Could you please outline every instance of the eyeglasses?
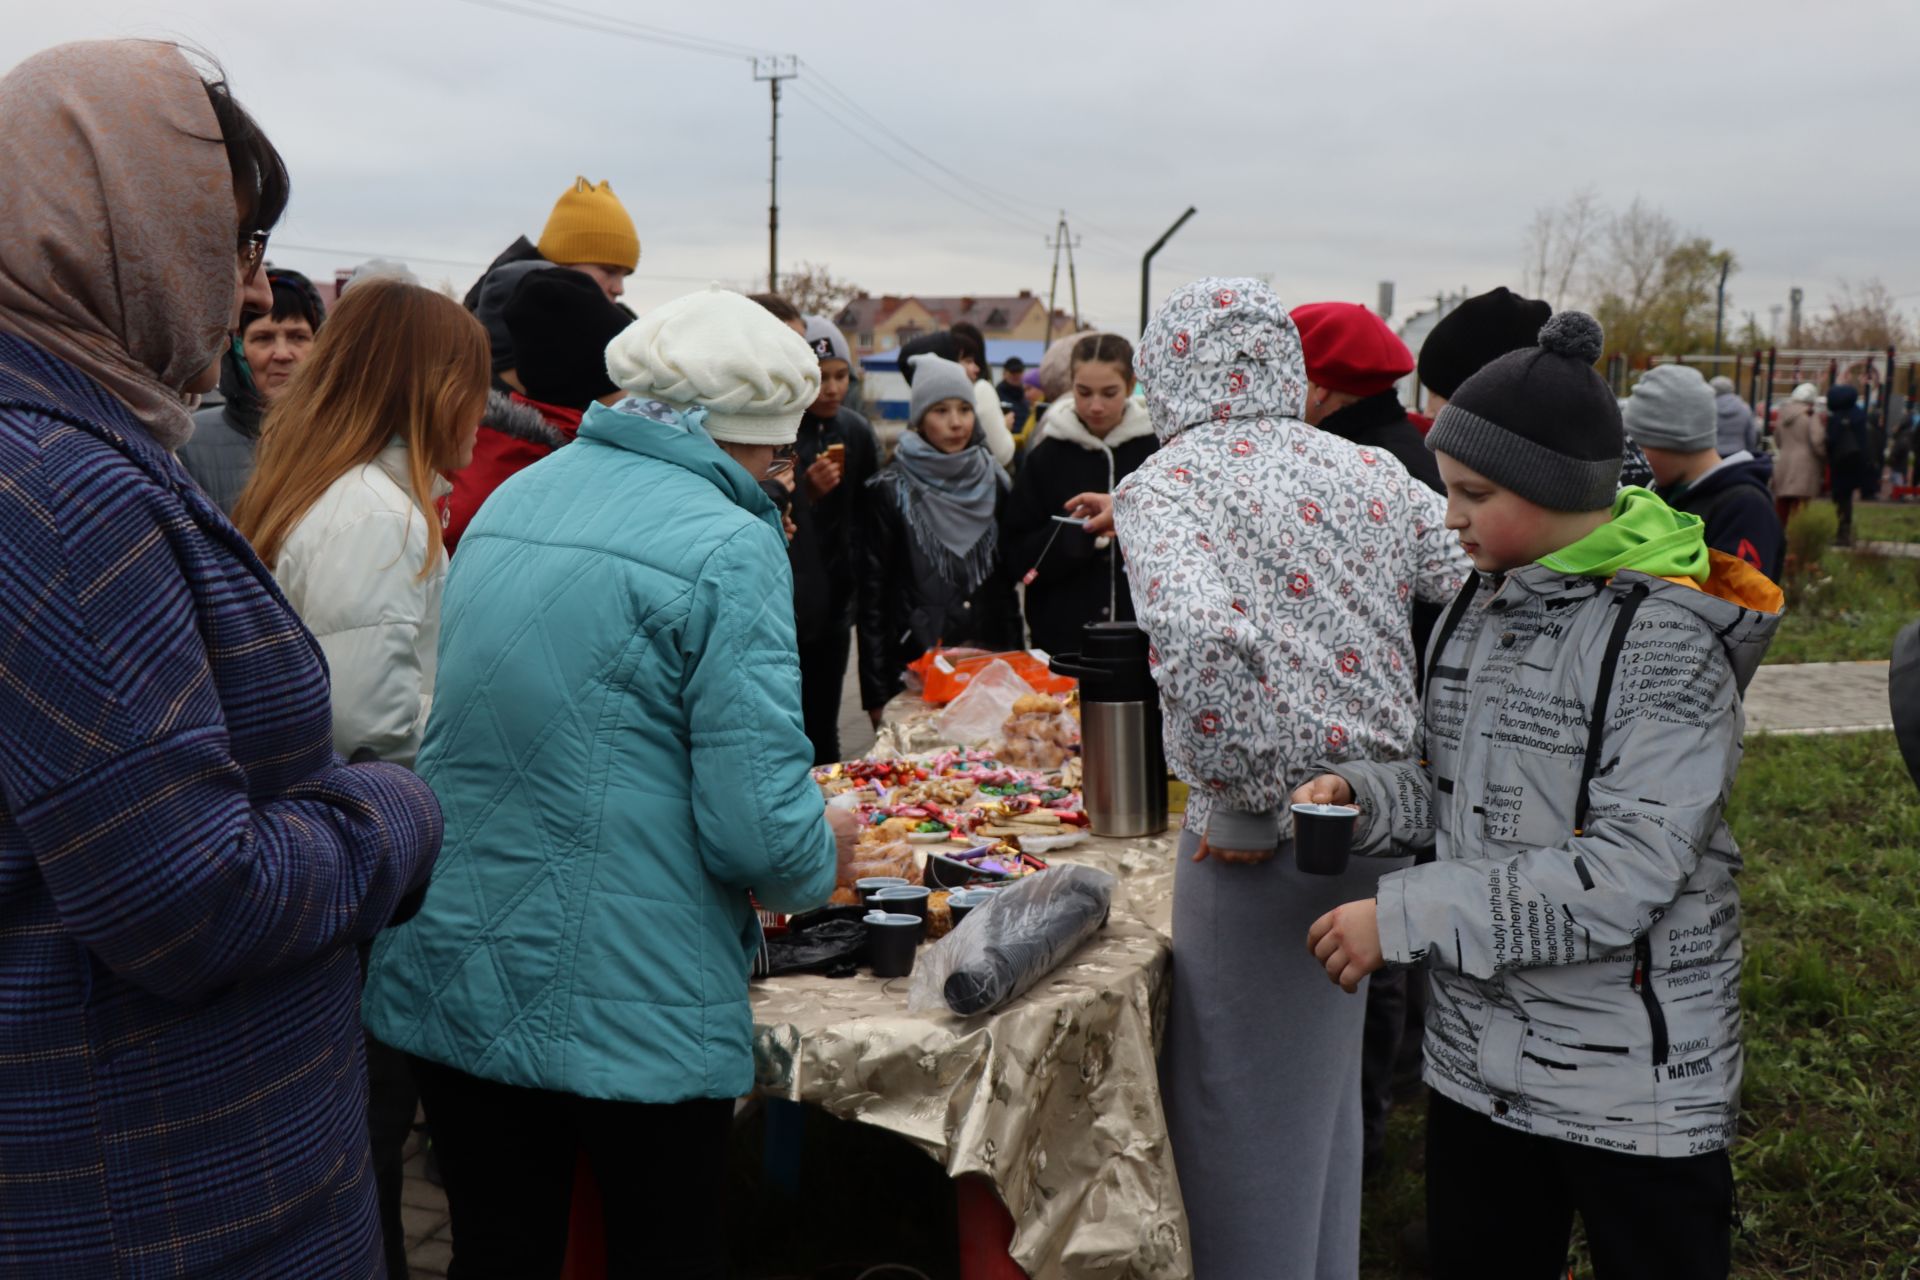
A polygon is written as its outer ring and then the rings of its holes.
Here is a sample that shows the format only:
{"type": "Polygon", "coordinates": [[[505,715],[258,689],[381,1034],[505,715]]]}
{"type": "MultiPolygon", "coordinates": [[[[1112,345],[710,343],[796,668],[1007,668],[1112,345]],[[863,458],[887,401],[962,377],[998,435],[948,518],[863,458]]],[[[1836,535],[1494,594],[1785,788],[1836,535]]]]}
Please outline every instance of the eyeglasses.
{"type": "Polygon", "coordinates": [[[243,283],[250,284],[254,281],[263,263],[269,239],[269,233],[265,231],[254,231],[239,245],[239,254],[243,272],[243,283]]]}
{"type": "Polygon", "coordinates": [[[770,479],[785,475],[796,467],[797,453],[795,446],[788,445],[777,449],[773,460],[764,473],[764,477],[770,479]]]}

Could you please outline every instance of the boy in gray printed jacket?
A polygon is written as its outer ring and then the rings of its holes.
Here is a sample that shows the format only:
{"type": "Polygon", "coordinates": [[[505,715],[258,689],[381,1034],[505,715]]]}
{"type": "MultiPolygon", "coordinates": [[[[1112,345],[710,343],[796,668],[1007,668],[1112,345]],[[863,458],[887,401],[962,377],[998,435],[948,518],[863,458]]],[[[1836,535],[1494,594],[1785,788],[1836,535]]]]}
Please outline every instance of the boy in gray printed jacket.
{"type": "Polygon", "coordinates": [[[1600,1277],[1726,1276],[1733,1197],[1730,1158],[1741,1081],[1739,855],[1721,816],[1740,758],[1742,692],[1779,623],[1780,591],[1746,563],[1706,548],[1701,523],[1636,487],[1615,492],[1623,433],[1618,405],[1591,366],[1601,353],[1600,326],[1581,313],[1563,313],[1541,329],[1540,346],[1504,355],[1462,385],[1428,436],[1448,485],[1448,522],[1479,571],[1434,634],[1423,716],[1425,758],[1417,764],[1342,763],[1295,792],[1296,802],[1358,804],[1357,852],[1386,855],[1434,841],[1439,860],[1380,878],[1376,897],[1339,906],[1312,925],[1308,943],[1331,977],[1349,990],[1382,964],[1425,965],[1430,976],[1425,1075],[1431,1089],[1427,1160],[1429,1233],[1435,1277],[1559,1274],[1578,1211],[1600,1277]],[[1498,1188],[1500,1231],[1488,1239],[1489,1189],[1498,1188]]]}

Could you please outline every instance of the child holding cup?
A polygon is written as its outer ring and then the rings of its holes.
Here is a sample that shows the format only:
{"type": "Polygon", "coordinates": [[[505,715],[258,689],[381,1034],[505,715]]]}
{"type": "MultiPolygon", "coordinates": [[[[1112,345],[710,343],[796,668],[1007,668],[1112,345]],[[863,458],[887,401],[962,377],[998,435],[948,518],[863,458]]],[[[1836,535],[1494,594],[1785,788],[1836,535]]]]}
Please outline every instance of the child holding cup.
{"type": "Polygon", "coordinates": [[[1603,350],[1597,322],[1565,312],[1540,329],[1539,345],[1502,356],[1461,385],[1427,436],[1448,486],[1448,520],[1480,575],[1452,605],[1430,645],[1421,760],[1342,763],[1295,791],[1296,802],[1359,806],[1354,852],[1378,854],[1434,842],[1438,861],[1382,876],[1375,896],[1340,905],[1312,924],[1307,941],[1329,976],[1350,992],[1383,964],[1424,965],[1431,981],[1426,1031],[1428,1225],[1434,1277],[1559,1274],[1577,1211],[1600,1277],[1725,1277],[1734,1191],[1727,1147],[1735,1133],[1742,1064],[1739,993],[1742,950],[1735,874],[1742,863],[1721,815],[1741,754],[1741,693],[1778,626],[1781,592],[1742,560],[1707,549],[1701,523],[1636,487],[1616,492],[1623,436],[1619,406],[1592,366],[1603,350]],[[1488,1237],[1489,1189],[1498,1188],[1499,1231],[1488,1237]]]}

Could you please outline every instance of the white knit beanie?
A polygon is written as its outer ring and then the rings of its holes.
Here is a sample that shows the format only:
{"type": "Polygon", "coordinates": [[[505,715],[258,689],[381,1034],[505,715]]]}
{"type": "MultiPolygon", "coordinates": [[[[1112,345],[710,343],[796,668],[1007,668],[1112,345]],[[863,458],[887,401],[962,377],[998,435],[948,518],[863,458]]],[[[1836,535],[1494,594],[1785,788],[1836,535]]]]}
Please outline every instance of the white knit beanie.
{"type": "Polygon", "coordinates": [[[615,384],[633,395],[683,407],[699,405],[707,410],[706,431],[715,441],[752,445],[782,445],[794,443],[803,413],[819,395],[819,362],[811,347],[794,330],[743,295],[714,286],[665,303],[625,328],[606,348],[607,371],[615,384]]]}

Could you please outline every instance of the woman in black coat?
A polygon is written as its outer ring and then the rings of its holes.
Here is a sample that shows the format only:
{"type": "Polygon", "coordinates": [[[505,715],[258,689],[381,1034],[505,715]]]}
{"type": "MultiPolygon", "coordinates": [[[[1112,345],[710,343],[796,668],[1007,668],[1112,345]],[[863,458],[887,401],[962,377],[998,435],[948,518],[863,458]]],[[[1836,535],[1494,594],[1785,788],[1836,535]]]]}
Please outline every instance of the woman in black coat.
{"type": "Polygon", "coordinates": [[[1044,418],[1037,443],[1030,446],[1016,479],[1003,524],[1010,575],[1033,574],[1026,587],[1025,613],[1033,645],[1050,653],[1079,652],[1082,628],[1091,621],[1133,621],[1134,611],[1125,572],[1110,534],[1096,537],[1058,521],[1071,497],[1088,492],[1109,493],[1158,448],[1145,406],[1133,396],[1132,348],[1125,339],[1108,333],[1085,336],[1074,348],[1072,363],[1073,395],[1055,403],[1044,418]]]}
{"type": "Polygon", "coordinates": [[[861,543],[862,581],[857,596],[862,703],[877,726],[885,703],[901,690],[905,665],[932,648],[968,646],[1000,651],[1020,647],[1020,612],[1003,558],[999,527],[1010,481],[981,444],[976,444],[972,384],[958,364],[930,354],[916,357],[909,432],[901,437],[894,460],[869,481],[861,543]]]}

